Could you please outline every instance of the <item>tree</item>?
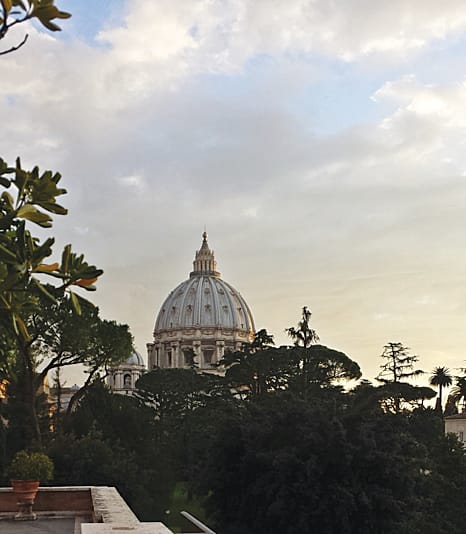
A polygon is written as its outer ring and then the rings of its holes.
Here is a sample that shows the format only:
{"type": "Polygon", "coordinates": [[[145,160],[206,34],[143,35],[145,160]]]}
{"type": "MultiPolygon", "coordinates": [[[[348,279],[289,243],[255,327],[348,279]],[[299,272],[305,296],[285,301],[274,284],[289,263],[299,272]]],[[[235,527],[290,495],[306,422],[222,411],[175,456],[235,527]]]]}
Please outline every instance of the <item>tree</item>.
{"type": "Polygon", "coordinates": [[[317,344],[319,337],[314,329],[310,328],[311,311],[306,307],[302,308],[302,317],[298,324],[297,328],[291,327],[285,330],[294,342],[294,348],[290,349],[290,357],[294,361],[295,375],[292,380],[294,389],[307,398],[310,389],[333,386],[340,380],[346,380],[357,379],[361,377],[361,372],[358,364],[342,352],[317,344]]]}
{"type": "MultiPolygon", "coordinates": [[[[244,344],[241,351],[227,352],[220,363],[226,370],[225,376],[237,393],[243,396],[256,396],[276,391],[291,390],[300,395],[306,396],[312,388],[333,387],[343,380],[358,379],[361,375],[359,365],[343,353],[321,345],[311,345],[306,341],[311,337],[304,332],[297,345],[292,347],[284,346],[276,348],[271,346],[272,338],[265,330],[260,330],[251,344],[244,344]],[[304,342],[308,347],[301,346],[304,342]]],[[[311,339],[318,339],[315,334],[311,339]]]]}
{"type": "Polygon", "coordinates": [[[148,521],[161,521],[164,516],[163,512],[167,509],[176,479],[173,475],[172,451],[174,443],[160,442],[153,407],[140,402],[134,397],[112,393],[101,381],[97,380],[88,389],[65,425],[63,434],[54,434],[48,452],[54,461],[56,473],[55,480],[58,485],[87,485],[92,484],[115,485],[141,520],[148,521]]]}
{"type": "Polygon", "coordinates": [[[419,369],[414,369],[414,364],[418,361],[418,357],[409,353],[410,349],[399,342],[389,342],[384,348],[381,357],[386,361],[381,366],[381,371],[375,379],[382,383],[383,396],[386,409],[393,410],[396,414],[400,412],[402,405],[402,401],[412,404],[425,399],[435,397],[435,392],[429,388],[417,387],[405,382],[405,380],[423,374],[423,371],[419,369]]]}
{"type": "MultiPolygon", "coordinates": [[[[59,31],[62,29],[52,20],[56,19],[66,19],[72,16],[70,14],[59,10],[54,4],[54,0],[0,0],[0,40],[4,38],[11,28],[27,21],[35,18],[45,27],[51,31],[59,31]]],[[[22,40],[17,44],[5,50],[0,51],[0,55],[5,55],[15,51],[22,47],[26,42],[28,38],[27,32],[22,40]]]]}
{"type": "Polygon", "coordinates": [[[464,411],[466,402],[466,377],[457,377],[455,387],[452,389],[451,394],[452,399],[455,403],[457,407],[462,400],[462,411],[464,411]]]}
{"type": "MultiPolygon", "coordinates": [[[[85,383],[72,397],[68,406],[68,413],[72,411],[79,400],[100,371],[107,372],[108,368],[118,364],[130,355],[132,350],[132,338],[127,325],[118,324],[114,321],[103,320],[99,316],[99,310],[90,304],[83,304],[80,315],[76,314],[70,301],[64,296],[58,298],[53,302],[41,295],[26,321],[30,337],[30,341],[26,350],[19,352],[16,364],[16,379],[10,378],[9,394],[15,391],[17,397],[22,398],[26,406],[37,406],[36,397],[46,378],[51,371],[72,365],[82,364],[86,370],[87,376],[85,383]]],[[[29,412],[27,419],[34,432],[34,439],[40,442],[42,437],[36,408],[33,413],[29,412]]]]}
{"type": "Polygon", "coordinates": [[[438,400],[437,398],[436,408],[441,415],[443,413],[442,392],[444,387],[448,387],[452,385],[452,376],[451,376],[448,368],[444,367],[436,367],[433,371],[429,381],[430,385],[437,386],[438,388],[438,400]]]}
{"type": "Polygon", "coordinates": [[[194,369],[157,369],[143,375],[138,381],[135,397],[142,400],[144,404],[152,406],[155,412],[155,418],[163,424],[176,425],[190,412],[202,406],[212,398],[225,396],[226,390],[223,377],[207,373],[199,373],[194,369]]]}
{"type": "Polygon", "coordinates": [[[109,368],[114,367],[130,356],[133,349],[132,337],[129,331],[129,326],[100,318],[98,308],[88,304],[83,304],[80,315],[75,313],[69,300],[63,297],[54,302],[44,299],[40,308],[33,313],[30,319],[30,328],[34,341],[31,347],[35,353],[42,355],[42,365],[36,377],[35,385],[37,389],[48,374],[53,370],[72,365],[81,364],[85,367],[87,378],[83,386],[73,396],[68,407],[68,412],[72,411],[80,398],[101,371],[105,377],[109,368]]]}
{"type": "Polygon", "coordinates": [[[289,336],[294,342],[295,346],[307,348],[318,341],[319,341],[319,337],[316,332],[316,331],[311,328],[309,324],[312,314],[310,310],[305,306],[304,306],[302,310],[302,319],[298,323],[297,328],[291,327],[285,329],[289,336]]]}
{"type": "Polygon", "coordinates": [[[383,383],[396,383],[409,378],[418,376],[424,372],[419,369],[414,370],[414,365],[418,360],[417,356],[410,354],[410,349],[399,342],[389,342],[384,348],[381,356],[386,362],[381,365],[381,370],[377,378],[377,380],[383,383]]]}
{"type": "MultiPolygon", "coordinates": [[[[13,168],[0,158],[0,187],[4,190],[0,196],[0,343],[0,367],[4,367],[11,355],[10,346],[15,343],[15,358],[22,360],[22,375],[25,387],[25,398],[29,399],[29,409],[35,440],[40,443],[40,431],[33,390],[35,367],[30,363],[35,361],[31,346],[34,341],[29,331],[27,321],[31,313],[38,305],[41,296],[45,296],[52,301],[64,295],[69,299],[77,314],[81,311],[81,298],[70,288],[77,286],[89,291],[95,290],[94,283],[103,272],[85,261],[83,256],[72,252],[71,245],[65,245],[60,262],[44,263],[53,253],[54,238],[50,236],[43,239],[33,236],[29,228],[30,223],[46,228],[52,227],[52,215],[66,215],[67,210],[55,200],[67,191],[58,186],[62,176],[49,170],[41,173],[37,166],[30,171],[23,169],[19,157],[13,168]],[[45,275],[57,282],[56,286],[45,287],[42,280],[45,275]]],[[[48,30],[55,31],[61,29],[52,21],[57,18],[69,18],[69,14],[59,11],[52,0],[0,0],[0,40],[4,38],[12,27],[36,17],[48,30]]],[[[12,52],[23,46],[27,39],[27,34],[22,42],[2,52],[4,54],[12,52]]]]}
{"type": "Polygon", "coordinates": [[[207,495],[207,509],[218,530],[227,534],[241,532],[245,534],[312,532],[323,534],[355,534],[359,532],[409,532],[400,528],[401,524],[416,515],[421,467],[425,467],[424,450],[406,430],[404,423],[395,416],[381,413],[371,417],[350,417],[346,412],[344,394],[332,411],[325,401],[326,390],[321,390],[320,402],[311,403],[285,392],[253,398],[245,403],[242,410],[216,413],[216,426],[203,433],[203,440],[193,440],[194,458],[198,468],[196,480],[198,493],[207,495]]]}
{"type": "Polygon", "coordinates": [[[196,417],[198,413],[205,413],[204,409],[214,407],[213,411],[217,410],[220,405],[235,403],[235,399],[223,377],[208,373],[200,373],[193,369],[158,369],[145,374],[137,381],[137,390],[134,396],[144,406],[151,408],[153,421],[152,425],[156,447],[164,453],[164,462],[169,465],[176,481],[185,481],[193,478],[193,436],[206,431],[209,422],[203,417],[196,417]]]}
{"type": "Polygon", "coordinates": [[[284,359],[282,350],[274,348],[273,336],[268,334],[265,329],[261,329],[255,335],[252,343],[244,343],[240,351],[227,351],[218,365],[225,369],[225,376],[237,393],[242,396],[263,394],[269,391],[284,388],[287,382],[289,373],[289,362],[284,359]]]}

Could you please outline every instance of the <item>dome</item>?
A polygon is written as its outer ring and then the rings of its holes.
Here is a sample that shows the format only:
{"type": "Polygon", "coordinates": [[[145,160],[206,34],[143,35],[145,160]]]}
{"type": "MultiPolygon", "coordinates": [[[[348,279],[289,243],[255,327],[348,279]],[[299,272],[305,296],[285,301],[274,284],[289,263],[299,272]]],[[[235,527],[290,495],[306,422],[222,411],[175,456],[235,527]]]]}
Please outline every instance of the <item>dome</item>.
{"type": "Polygon", "coordinates": [[[250,331],[255,330],[251,311],[240,293],[227,283],[219,278],[207,275],[194,276],[178,285],[167,297],[160,310],[156,320],[155,329],[160,330],[176,329],[190,327],[213,326],[250,331]]]}
{"type": "Polygon", "coordinates": [[[189,365],[194,355],[196,365],[201,369],[214,369],[226,350],[239,350],[243,344],[253,341],[255,328],[252,313],[245,300],[237,290],[221,278],[214,255],[207,242],[207,233],[204,231],[201,248],[196,252],[192,271],[188,279],[182,282],[171,291],[163,303],[157,316],[154,329],[154,341],[147,344],[148,352],[149,369],[160,367],[183,367],[189,365]]]}
{"type": "Polygon", "coordinates": [[[161,307],[155,323],[155,331],[195,327],[219,327],[242,330],[248,332],[254,332],[254,324],[252,314],[245,300],[237,290],[220,278],[220,273],[216,271],[216,263],[213,252],[209,248],[207,242],[207,235],[204,231],[201,249],[197,252],[193,264],[194,268],[189,279],[178,285],[168,296],[161,307]]]}
{"type": "Polygon", "coordinates": [[[127,365],[144,366],[144,362],[141,355],[135,350],[134,350],[130,356],[124,361],[123,365],[127,365]]]}

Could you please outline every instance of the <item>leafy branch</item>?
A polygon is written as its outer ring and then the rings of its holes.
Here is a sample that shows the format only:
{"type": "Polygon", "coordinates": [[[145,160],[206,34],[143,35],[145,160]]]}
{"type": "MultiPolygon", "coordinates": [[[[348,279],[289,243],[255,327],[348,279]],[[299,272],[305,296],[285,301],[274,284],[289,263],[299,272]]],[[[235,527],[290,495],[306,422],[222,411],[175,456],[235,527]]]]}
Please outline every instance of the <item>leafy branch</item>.
{"type": "Polygon", "coordinates": [[[0,186],[4,189],[0,197],[0,312],[9,319],[9,323],[17,336],[27,343],[30,339],[25,317],[41,294],[53,301],[66,291],[77,314],[81,312],[80,298],[70,287],[75,286],[91,292],[96,289],[94,284],[103,271],[86,262],[83,255],[79,255],[73,252],[70,244],[65,246],[61,255],[61,261],[51,263],[47,260],[53,253],[54,237],[48,237],[42,242],[31,234],[26,223],[31,223],[44,228],[51,228],[53,220],[52,215],[66,215],[68,210],[56,202],[57,197],[66,194],[66,190],[58,186],[62,175],[48,170],[41,173],[37,166],[30,171],[24,170],[18,157],[15,167],[9,167],[0,157],[0,186]],[[44,285],[41,281],[41,277],[53,278],[58,282],[56,286],[44,285]]]}
{"type": "MultiPolygon", "coordinates": [[[[71,17],[70,13],[60,11],[54,4],[54,0],[0,0],[0,40],[4,38],[14,25],[23,23],[29,20],[36,19],[46,28],[51,31],[61,31],[61,28],[53,21],[56,19],[67,19],[71,17]]],[[[18,44],[0,52],[0,55],[5,55],[20,49],[27,42],[29,35],[26,33],[22,40],[18,44]]]]}

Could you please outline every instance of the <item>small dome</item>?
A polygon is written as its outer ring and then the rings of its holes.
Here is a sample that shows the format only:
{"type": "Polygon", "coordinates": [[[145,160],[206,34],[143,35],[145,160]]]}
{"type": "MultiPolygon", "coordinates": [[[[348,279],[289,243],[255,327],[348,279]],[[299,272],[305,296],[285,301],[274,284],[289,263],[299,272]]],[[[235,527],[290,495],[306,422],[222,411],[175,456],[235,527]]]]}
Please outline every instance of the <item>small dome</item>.
{"type": "Polygon", "coordinates": [[[124,365],[144,366],[144,362],[141,355],[140,355],[135,349],[132,354],[125,360],[124,365]]]}

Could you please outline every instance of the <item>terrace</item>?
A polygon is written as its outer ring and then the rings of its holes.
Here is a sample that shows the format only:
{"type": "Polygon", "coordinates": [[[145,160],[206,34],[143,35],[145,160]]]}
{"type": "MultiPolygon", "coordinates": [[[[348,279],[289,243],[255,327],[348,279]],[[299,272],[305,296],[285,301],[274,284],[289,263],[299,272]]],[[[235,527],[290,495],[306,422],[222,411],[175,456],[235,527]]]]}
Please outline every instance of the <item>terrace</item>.
{"type": "MultiPolygon", "coordinates": [[[[132,511],[114,487],[96,486],[89,487],[44,487],[39,489],[34,506],[34,511],[38,518],[34,521],[16,521],[14,517],[18,508],[15,496],[10,488],[0,488],[0,533],[17,534],[104,534],[128,532],[132,534],[174,534],[161,522],[140,522],[132,511]]],[[[193,518],[197,532],[213,533],[193,518]]]]}

